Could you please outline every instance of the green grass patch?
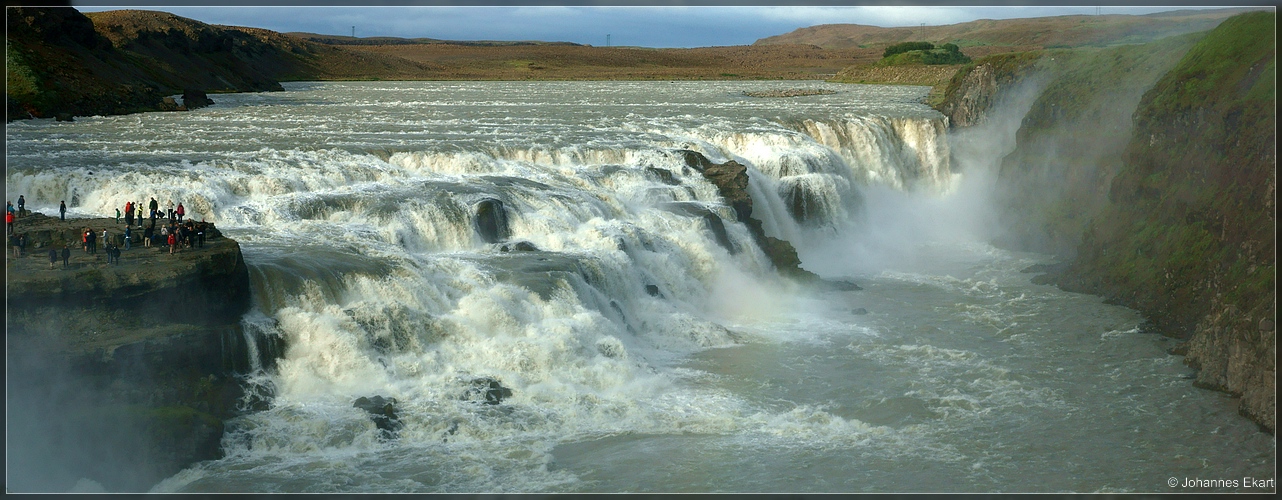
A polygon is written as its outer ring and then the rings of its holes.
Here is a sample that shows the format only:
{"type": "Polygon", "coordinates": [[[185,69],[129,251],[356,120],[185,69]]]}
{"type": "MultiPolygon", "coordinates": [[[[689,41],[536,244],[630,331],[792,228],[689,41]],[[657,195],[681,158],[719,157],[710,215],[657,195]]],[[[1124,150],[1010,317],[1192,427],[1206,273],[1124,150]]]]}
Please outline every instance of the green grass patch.
{"type": "Polygon", "coordinates": [[[7,82],[6,91],[10,97],[21,100],[29,100],[35,98],[39,91],[39,78],[13,44],[7,44],[6,57],[7,82]]]}

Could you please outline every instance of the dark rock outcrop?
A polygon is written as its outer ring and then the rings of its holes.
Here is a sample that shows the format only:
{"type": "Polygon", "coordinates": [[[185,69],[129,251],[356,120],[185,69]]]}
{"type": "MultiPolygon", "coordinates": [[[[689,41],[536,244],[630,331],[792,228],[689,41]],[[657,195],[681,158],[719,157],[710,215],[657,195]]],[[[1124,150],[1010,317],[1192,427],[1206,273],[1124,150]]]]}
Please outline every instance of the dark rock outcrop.
{"type": "Polygon", "coordinates": [[[734,209],[737,221],[745,224],[757,244],[770,259],[773,265],[784,275],[809,282],[818,282],[822,281],[818,276],[801,268],[799,259],[795,249],[789,242],[765,235],[761,221],[752,217],[752,199],[748,191],[749,180],[746,167],[734,161],[728,161],[722,164],[715,164],[699,152],[688,150],[679,150],[675,153],[680,155],[687,166],[701,173],[704,177],[715,185],[725,202],[734,209]]]}
{"type": "Polygon", "coordinates": [[[178,104],[175,98],[171,97],[164,97],[158,107],[159,111],[175,111],[186,110],[187,108],[178,104]]]}
{"type": "Polygon", "coordinates": [[[363,397],[359,398],[353,403],[353,407],[362,409],[369,413],[375,425],[380,431],[380,439],[395,439],[399,430],[404,426],[396,413],[397,400],[393,398],[385,398],[377,395],[371,398],[363,397]]]}
{"type": "Polygon", "coordinates": [[[192,110],[213,105],[215,102],[208,98],[205,92],[201,90],[191,89],[185,89],[182,96],[183,106],[188,110],[192,110]]]}
{"type": "Polygon", "coordinates": [[[540,251],[538,247],[529,241],[519,241],[512,244],[504,244],[500,246],[500,251],[505,253],[514,251],[519,252],[535,252],[540,251]]]}
{"type": "Polygon", "coordinates": [[[463,400],[480,402],[489,405],[496,405],[501,403],[505,399],[511,397],[513,393],[511,389],[503,386],[499,380],[491,377],[481,377],[472,379],[467,383],[469,387],[465,391],[462,397],[463,400]]]}
{"type": "Polygon", "coordinates": [[[480,201],[473,206],[474,218],[474,225],[479,236],[487,243],[496,243],[508,239],[510,235],[507,214],[503,204],[500,200],[489,198],[480,201]]]}

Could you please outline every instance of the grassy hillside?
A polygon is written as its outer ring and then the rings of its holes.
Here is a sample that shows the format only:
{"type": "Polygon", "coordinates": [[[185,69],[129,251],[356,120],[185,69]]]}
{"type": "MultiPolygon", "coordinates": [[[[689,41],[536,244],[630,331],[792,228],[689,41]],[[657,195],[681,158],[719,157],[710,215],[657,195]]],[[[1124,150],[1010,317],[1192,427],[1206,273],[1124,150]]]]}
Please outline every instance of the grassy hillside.
{"type": "Polygon", "coordinates": [[[1274,419],[1276,178],[1275,14],[1256,13],[1230,18],[1197,43],[1142,98],[1134,115],[1135,129],[1123,153],[1121,166],[1110,186],[1106,202],[1087,229],[1075,262],[1057,281],[1066,288],[1100,294],[1145,313],[1165,332],[1188,338],[1186,361],[1199,368],[1198,383],[1243,396],[1242,412],[1272,431],[1274,419]]]}
{"type": "Polygon", "coordinates": [[[154,108],[163,95],[155,82],[149,81],[145,72],[124,54],[114,49],[110,42],[95,31],[91,21],[70,8],[30,9],[7,7],[6,88],[8,119],[53,116],[59,114],[98,114],[121,113],[154,108]]]}

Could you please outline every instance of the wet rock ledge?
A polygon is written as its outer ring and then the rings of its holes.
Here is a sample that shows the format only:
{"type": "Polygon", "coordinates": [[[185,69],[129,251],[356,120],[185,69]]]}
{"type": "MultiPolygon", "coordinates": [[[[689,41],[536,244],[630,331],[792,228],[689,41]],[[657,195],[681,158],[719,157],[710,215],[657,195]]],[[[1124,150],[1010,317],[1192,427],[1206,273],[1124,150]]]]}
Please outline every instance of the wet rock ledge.
{"type": "MultiPolygon", "coordinates": [[[[141,231],[134,227],[130,250],[123,250],[124,223],[109,219],[67,219],[30,214],[16,220],[15,232],[29,238],[21,258],[6,244],[6,319],[10,384],[9,406],[31,414],[10,421],[25,422],[30,428],[10,428],[11,433],[27,433],[50,448],[39,451],[67,470],[41,470],[50,481],[36,487],[57,490],[66,483],[88,478],[109,491],[141,491],[197,461],[219,458],[222,421],[234,416],[243,393],[236,376],[249,365],[249,352],[238,322],[250,305],[250,278],[238,244],[211,226],[203,246],[170,254],[164,244],[144,248],[141,231]],[[80,237],[86,227],[101,235],[103,228],[122,249],[118,264],[108,262],[106,247],[100,240],[96,255],[83,251],[80,237]],[[58,260],[50,270],[49,248],[59,250],[58,260]],[[70,246],[69,266],[63,267],[61,249],[70,246]]],[[[25,454],[10,453],[11,466],[22,471],[25,454]]]]}

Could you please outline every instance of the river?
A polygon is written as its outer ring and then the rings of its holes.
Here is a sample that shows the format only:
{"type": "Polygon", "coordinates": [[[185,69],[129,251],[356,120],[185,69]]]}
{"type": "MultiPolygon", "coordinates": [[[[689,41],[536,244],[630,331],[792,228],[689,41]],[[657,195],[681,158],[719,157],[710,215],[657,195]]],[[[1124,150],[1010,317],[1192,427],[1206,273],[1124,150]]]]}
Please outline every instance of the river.
{"type": "Polygon", "coordinates": [[[1172,489],[1167,481],[1273,479],[1276,441],[1236,413],[1236,400],[1192,387],[1192,370],[1167,351],[1176,341],[1143,330],[1138,312],[1032,282],[1024,269],[1053,258],[994,248],[987,199],[992,170],[1015,130],[995,124],[988,139],[961,148],[941,115],[922,104],[925,87],[824,84],[817,82],[658,82],[297,82],[283,92],[213,95],[216,105],[196,111],[14,122],[7,130],[7,196],[51,215],[64,198],[74,214],[110,215],[127,201],[183,202],[192,219],[209,219],[240,242],[253,279],[253,310],[243,319],[246,335],[281,336],[289,347],[274,368],[253,372],[250,383],[274,395],[269,408],[227,422],[223,459],[196,465],[154,486],[153,492],[1128,492],[1257,491],[1251,487],[1172,489]],[[767,234],[793,242],[806,268],[826,278],[855,281],[863,290],[841,291],[805,286],[779,276],[711,184],[683,162],[683,149],[748,166],[754,209],[767,234]],[[387,434],[353,400],[376,396],[395,398],[400,429],[387,434]],[[489,200],[500,201],[505,239],[488,243],[473,216],[489,200]],[[753,99],[742,92],[796,87],[834,89],[833,95],[753,99]],[[487,404],[477,381],[496,380],[512,392],[499,404],[487,404]],[[728,245],[696,214],[710,209],[724,220],[728,245]]]}

